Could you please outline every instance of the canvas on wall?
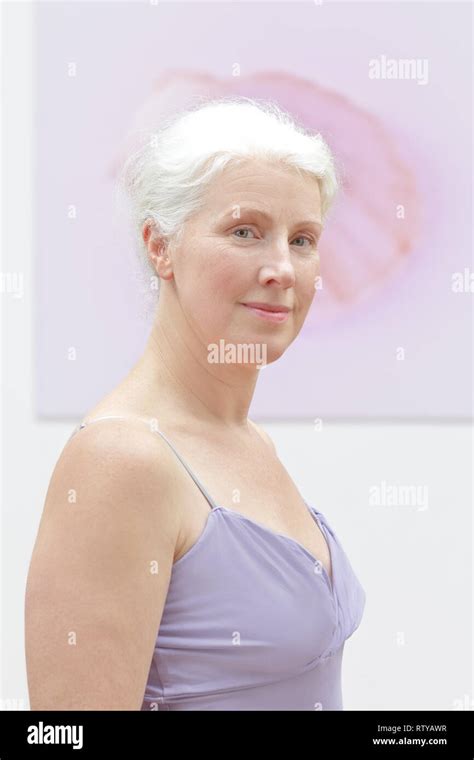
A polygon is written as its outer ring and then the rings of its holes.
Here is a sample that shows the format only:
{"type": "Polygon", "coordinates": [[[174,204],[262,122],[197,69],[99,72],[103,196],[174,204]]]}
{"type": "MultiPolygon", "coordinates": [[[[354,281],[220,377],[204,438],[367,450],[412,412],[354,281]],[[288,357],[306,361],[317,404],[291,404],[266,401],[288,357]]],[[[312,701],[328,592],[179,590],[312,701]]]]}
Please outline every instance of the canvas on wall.
{"type": "Polygon", "coordinates": [[[346,3],[116,3],[39,3],[36,8],[36,172],[35,219],[36,262],[35,365],[36,412],[40,418],[79,418],[124,377],[145,347],[153,292],[145,292],[127,222],[115,204],[114,185],[120,165],[139,130],[159,125],[162,117],[202,96],[242,95],[277,102],[305,126],[323,134],[343,171],[344,184],[321,240],[321,280],[302,332],[280,360],[262,370],[252,406],[254,419],[375,418],[472,418],[472,284],[470,227],[472,223],[470,161],[471,120],[469,58],[469,8],[466,4],[346,3]],[[447,49],[445,39],[448,33],[458,42],[447,49]]]}

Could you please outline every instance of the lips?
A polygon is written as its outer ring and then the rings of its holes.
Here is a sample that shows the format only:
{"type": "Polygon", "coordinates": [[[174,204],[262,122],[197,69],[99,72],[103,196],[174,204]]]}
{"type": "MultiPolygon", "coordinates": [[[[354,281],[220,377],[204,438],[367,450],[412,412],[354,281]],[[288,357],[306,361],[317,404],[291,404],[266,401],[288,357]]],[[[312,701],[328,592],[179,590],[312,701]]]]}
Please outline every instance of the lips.
{"type": "Polygon", "coordinates": [[[244,308],[255,315],[262,320],[275,324],[286,322],[289,316],[289,308],[287,307],[266,304],[258,305],[254,305],[254,303],[243,303],[244,308]]]}
{"type": "Polygon", "coordinates": [[[280,313],[284,312],[288,312],[291,310],[288,306],[280,304],[274,305],[261,302],[247,302],[242,305],[244,305],[253,308],[271,312],[275,312],[280,313]]]}

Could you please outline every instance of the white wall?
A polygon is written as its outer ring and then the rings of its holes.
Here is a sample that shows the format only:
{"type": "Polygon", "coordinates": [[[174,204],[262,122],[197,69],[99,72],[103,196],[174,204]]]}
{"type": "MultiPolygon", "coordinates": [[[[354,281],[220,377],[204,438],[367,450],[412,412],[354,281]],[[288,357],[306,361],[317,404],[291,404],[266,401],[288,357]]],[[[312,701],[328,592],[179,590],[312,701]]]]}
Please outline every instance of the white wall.
{"type": "MultiPolygon", "coordinates": [[[[307,422],[263,424],[274,440],[281,458],[304,497],[325,514],[343,544],[367,593],[367,605],[361,627],[346,644],[344,660],[344,696],[346,709],[472,709],[472,426],[465,424],[403,423],[369,424],[357,420],[347,424],[325,422],[319,431],[310,418],[307,422]],[[369,489],[384,482],[397,486],[427,486],[428,502],[407,506],[369,505],[369,489]]],[[[29,3],[3,4],[3,23],[8,22],[8,39],[3,28],[4,63],[3,136],[4,196],[2,210],[2,271],[23,273],[24,293],[22,299],[2,291],[3,384],[2,605],[2,707],[29,708],[24,655],[24,592],[28,566],[48,483],[55,463],[76,421],[38,422],[33,415],[35,348],[33,341],[34,309],[34,231],[31,225],[32,114],[31,79],[32,48],[29,3]]]]}

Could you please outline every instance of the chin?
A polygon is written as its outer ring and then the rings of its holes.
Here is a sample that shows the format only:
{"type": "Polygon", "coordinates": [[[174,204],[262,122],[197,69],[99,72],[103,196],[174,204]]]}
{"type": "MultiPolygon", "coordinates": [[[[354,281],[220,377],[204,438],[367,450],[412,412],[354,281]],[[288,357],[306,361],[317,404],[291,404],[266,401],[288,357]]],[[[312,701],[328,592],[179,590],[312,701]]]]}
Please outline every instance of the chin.
{"type": "Polygon", "coordinates": [[[290,344],[285,340],[284,344],[276,341],[268,341],[266,344],[266,353],[265,362],[268,366],[273,363],[283,356],[285,352],[290,344]]]}

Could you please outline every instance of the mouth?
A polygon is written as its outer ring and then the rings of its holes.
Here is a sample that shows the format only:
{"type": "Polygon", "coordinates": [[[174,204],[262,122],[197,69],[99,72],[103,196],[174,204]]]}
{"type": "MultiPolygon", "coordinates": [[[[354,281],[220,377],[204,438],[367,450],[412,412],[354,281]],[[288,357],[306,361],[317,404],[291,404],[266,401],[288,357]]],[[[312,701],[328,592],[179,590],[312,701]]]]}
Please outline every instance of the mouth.
{"type": "Polygon", "coordinates": [[[241,303],[245,308],[260,318],[272,323],[282,323],[287,321],[291,310],[289,307],[282,305],[274,305],[258,303],[241,303]]]}

